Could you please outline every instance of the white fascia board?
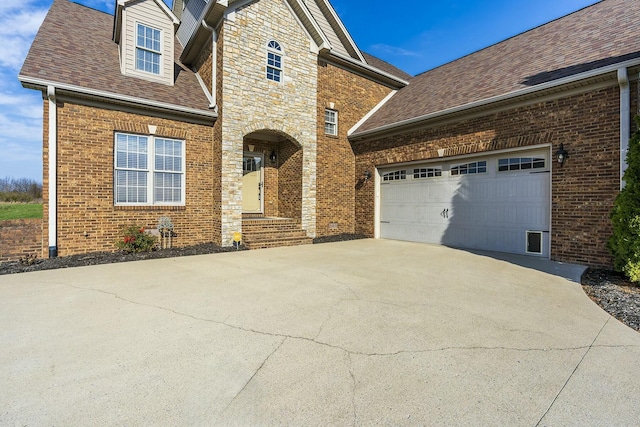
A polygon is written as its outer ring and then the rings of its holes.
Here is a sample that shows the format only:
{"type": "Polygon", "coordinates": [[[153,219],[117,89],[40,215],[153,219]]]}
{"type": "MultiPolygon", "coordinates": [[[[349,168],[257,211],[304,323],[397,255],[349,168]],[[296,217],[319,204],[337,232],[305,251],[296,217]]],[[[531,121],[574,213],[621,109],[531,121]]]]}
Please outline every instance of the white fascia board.
{"type": "MultiPolygon", "coordinates": [[[[313,17],[311,13],[306,6],[301,0],[287,0],[296,4],[312,28],[305,28],[311,35],[314,31],[322,41],[321,45],[319,47],[320,50],[332,50],[331,44],[327,37],[321,29],[319,25],[313,17]]],[[[292,6],[293,10],[297,9],[292,6]]]]}
{"type": "Polygon", "coordinates": [[[398,122],[350,135],[355,138],[359,138],[411,125],[417,124],[421,122],[481,107],[500,102],[509,100],[566,85],[593,78],[602,75],[610,73],[617,73],[617,69],[633,67],[640,65],[640,59],[634,59],[559,79],[554,81],[492,97],[424,115],[398,122]]]}
{"type": "Polygon", "coordinates": [[[353,58],[331,51],[331,55],[344,61],[348,62],[361,68],[363,68],[369,71],[385,77],[392,80],[397,82],[405,86],[409,85],[409,82],[370,65],[365,62],[358,61],[353,58]]]}
{"type": "Polygon", "coordinates": [[[392,91],[381,101],[370,111],[359,121],[346,133],[348,137],[352,135],[358,128],[374,114],[399,91],[395,90],[392,91]]]}
{"type": "Polygon", "coordinates": [[[331,15],[333,19],[337,24],[340,30],[348,41],[362,62],[366,64],[367,63],[358,47],[348,31],[336,13],[334,9],[331,5],[327,0],[320,0],[325,6],[331,15]]]}
{"type": "Polygon", "coordinates": [[[98,90],[90,89],[78,86],[55,82],[19,75],[18,78],[21,83],[35,86],[46,90],[47,87],[52,86],[57,90],[61,90],[120,102],[137,105],[143,107],[147,107],[181,113],[194,116],[213,119],[217,118],[217,114],[212,111],[207,111],[156,101],[98,90]]]}
{"type": "Polygon", "coordinates": [[[321,47],[317,44],[309,30],[303,23],[300,19],[298,15],[288,1],[285,1],[284,3],[300,27],[306,34],[310,42],[310,52],[317,54],[320,52],[321,47]]]}
{"type": "MultiPolygon", "coordinates": [[[[156,4],[172,21],[175,26],[179,25],[180,21],[177,17],[173,12],[162,0],[153,0],[156,4]]],[[[138,0],[117,0],[117,6],[122,6],[123,7],[130,3],[140,1],[138,0]]]]}

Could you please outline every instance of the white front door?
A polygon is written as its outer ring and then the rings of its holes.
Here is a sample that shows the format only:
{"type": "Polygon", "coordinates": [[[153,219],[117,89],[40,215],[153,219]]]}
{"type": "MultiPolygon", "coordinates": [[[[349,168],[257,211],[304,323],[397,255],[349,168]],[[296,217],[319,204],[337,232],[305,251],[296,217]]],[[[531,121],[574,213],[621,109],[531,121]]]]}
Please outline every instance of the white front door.
{"type": "Polygon", "coordinates": [[[264,158],[262,154],[256,153],[245,152],[243,156],[242,200],[243,213],[263,213],[263,170],[264,158]]]}

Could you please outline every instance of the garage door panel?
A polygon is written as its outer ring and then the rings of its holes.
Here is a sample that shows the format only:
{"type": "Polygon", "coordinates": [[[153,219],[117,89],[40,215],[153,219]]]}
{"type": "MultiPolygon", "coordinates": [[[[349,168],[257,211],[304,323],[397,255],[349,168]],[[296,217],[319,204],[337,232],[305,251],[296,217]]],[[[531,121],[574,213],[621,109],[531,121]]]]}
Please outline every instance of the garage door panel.
{"type": "MultiPolygon", "coordinates": [[[[542,256],[548,256],[550,185],[550,174],[544,171],[500,172],[487,168],[487,173],[458,176],[449,176],[447,165],[441,165],[444,171],[443,176],[425,179],[412,179],[412,174],[407,174],[407,180],[381,185],[380,234],[384,238],[441,244],[457,247],[526,254],[527,231],[544,231],[542,256]]],[[[486,164],[492,165],[489,159],[486,164]]]]}

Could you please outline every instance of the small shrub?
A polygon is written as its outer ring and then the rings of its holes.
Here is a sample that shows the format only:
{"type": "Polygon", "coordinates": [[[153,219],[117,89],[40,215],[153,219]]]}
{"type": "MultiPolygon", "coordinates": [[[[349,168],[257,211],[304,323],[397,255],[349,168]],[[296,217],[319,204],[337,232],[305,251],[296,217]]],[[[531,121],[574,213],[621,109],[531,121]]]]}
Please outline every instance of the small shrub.
{"type": "Polygon", "coordinates": [[[144,227],[135,226],[131,226],[124,229],[122,240],[116,241],[116,246],[121,250],[128,253],[143,252],[149,252],[155,250],[157,247],[157,241],[156,237],[148,233],[146,233],[144,227]]]}
{"type": "MultiPolygon", "coordinates": [[[[613,234],[608,242],[608,246],[614,258],[614,265],[615,269],[622,272],[633,282],[640,282],[640,131],[636,131],[629,142],[629,149],[627,155],[627,161],[628,167],[624,174],[625,186],[616,198],[611,215],[613,227],[613,234]]],[[[636,116],[636,122],[640,128],[640,120],[636,116]]]]}
{"type": "Polygon", "coordinates": [[[29,266],[35,264],[37,261],[37,254],[27,254],[22,257],[18,260],[21,265],[29,266]]]}

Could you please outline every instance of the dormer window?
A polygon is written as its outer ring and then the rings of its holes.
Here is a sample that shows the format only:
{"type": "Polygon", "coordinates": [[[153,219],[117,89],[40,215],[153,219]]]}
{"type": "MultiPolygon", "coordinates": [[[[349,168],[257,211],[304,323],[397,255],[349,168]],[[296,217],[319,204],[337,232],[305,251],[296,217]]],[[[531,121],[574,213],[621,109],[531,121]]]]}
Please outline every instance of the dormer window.
{"type": "Polygon", "coordinates": [[[282,47],[277,41],[271,40],[267,46],[267,68],[266,75],[267,79],[277,82],[281,82],[283,69],[282,68],[282,47]]]}
{"type": "Polygon", "coordinates": [[[158,75],[160,75],[161,51],[161,31],[157,29],[138,23],[137,26],[136,49],[136,70],[142,71],[158,75]]]}

